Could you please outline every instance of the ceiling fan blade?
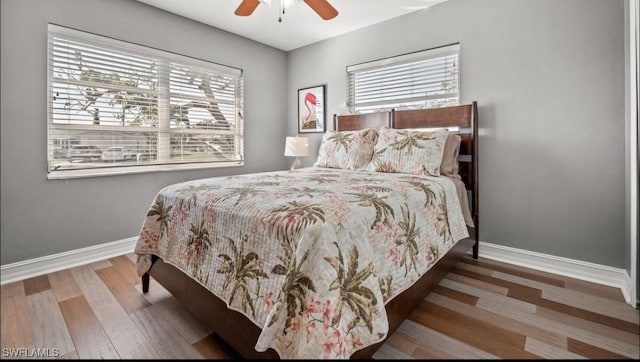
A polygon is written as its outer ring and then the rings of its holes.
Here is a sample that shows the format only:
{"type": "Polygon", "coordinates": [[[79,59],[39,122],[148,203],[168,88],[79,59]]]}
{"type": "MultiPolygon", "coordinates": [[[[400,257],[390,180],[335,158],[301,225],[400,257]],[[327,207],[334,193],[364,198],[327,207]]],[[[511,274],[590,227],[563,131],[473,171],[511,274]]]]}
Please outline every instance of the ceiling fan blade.
{"type": "Polygon", "coordinates": [[[243,0],[242,2],[237,8],[234,13],[239,16],[247,16],[252,14],[255,9],[256,9],[260,2],[259,0],[243,0]]]}
{"type": "Polygon", "coordinates": [[[316,12],[322,19],[327,20],[334,18],[338,15],[338,11],[326,0],[304,0],[304,2],[316,12]]]}

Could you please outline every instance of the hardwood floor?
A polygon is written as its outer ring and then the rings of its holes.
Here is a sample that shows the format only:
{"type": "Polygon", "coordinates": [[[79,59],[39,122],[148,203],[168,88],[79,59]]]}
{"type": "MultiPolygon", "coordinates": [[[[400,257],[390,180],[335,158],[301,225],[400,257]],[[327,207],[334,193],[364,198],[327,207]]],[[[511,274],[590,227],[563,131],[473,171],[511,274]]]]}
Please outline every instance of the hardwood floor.
{"type": "MultiPolygon", "coordinates": [[[[635,359],[640,359],[639,312],[625,303],[621,293],[617,289],[484,259],[464,258],[374,355],[376,359],[635,359]]],[[[29,357],[57,357],[73,359],[113,358],[182,359],[191,358],[226,359],[239,357],[231,348],[192,318],[168,292],[152,279],[149,294],[142,294],[140,280],[135,273],[134,255],[127,255],[2,286],[1,293],[2,324],[1,329],[2,358],[29,357]]]]}

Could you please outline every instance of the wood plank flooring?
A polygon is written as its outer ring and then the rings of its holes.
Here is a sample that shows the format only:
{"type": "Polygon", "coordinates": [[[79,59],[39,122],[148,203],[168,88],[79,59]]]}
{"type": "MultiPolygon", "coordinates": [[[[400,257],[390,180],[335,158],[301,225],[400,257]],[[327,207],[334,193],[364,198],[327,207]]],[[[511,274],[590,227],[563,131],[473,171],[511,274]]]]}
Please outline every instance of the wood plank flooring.
{"type": "MultiPolygon", "coordinates": [[[[639,312],[624,302],[621,292],[617,289],[489,260],[465,258],[458,264],[375,354],[376,359],[640,359],[639,312]]],[[[2,286],[1,292],[2,334],[2,357],[57,357],[69,359],[119,358],[176,359],[227,359],[240,357],[227,344],[192,318],[172,295],[152,279],[149,293],[142,295],[140,280],[135,273],[134,255],[127,255],[2,286]]]]}

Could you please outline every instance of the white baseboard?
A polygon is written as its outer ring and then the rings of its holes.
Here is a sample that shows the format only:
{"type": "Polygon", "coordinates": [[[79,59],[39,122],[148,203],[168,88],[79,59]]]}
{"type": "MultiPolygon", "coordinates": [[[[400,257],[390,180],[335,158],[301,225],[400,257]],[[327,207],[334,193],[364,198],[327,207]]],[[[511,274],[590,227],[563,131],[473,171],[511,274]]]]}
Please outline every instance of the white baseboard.
{"type": "MultiPolygon", "coordinates": [[[[622,292],[627,303],[635,307],[637,302],[632,294],[632,281],[626,270],[577,260],[508,247],[480,241],[480,257],[485,258],[555,274],[619,288],[622,292]]],[[[0,266],[0,281],[1,285],[42,275],[126,254],[133,252],[138,238],[132,237],[126,239],[28,260],[0,266]]]]}
{"type": "Polygon", "coordinates": [[[636,298],[633,294],[632,282],[630,277],[626,270],[573,259],[508,247],[504,246],[480,241],[479,252],[480,257],[551,273],[600,284],[618,288],[620,289],[627,303],[631,305],[635,308],[637,303],[636,298]]]}
{"type": "Polygon", "coordinates": [[[139,238],[135,237],[125,239],[93,246],[32,259],[0,266],[0,285],[1,285],[50,273],[118,256],[132,253],[139,238]]]}

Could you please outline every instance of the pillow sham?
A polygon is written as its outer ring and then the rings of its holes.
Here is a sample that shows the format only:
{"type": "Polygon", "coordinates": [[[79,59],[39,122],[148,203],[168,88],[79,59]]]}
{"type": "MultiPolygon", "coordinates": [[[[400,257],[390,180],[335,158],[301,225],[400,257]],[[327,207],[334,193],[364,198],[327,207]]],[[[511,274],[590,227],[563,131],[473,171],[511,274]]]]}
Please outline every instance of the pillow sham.
{"type": "Polygon", "coordinates": [[[369,128],[356,131],[328,131],[323,136],[319,150],[318,158],[313,167],[318,167],[335,168],[353,170],[365,170],[373,155],[375,145],[378,139],[378,133],[375,129],[369,128]]]}
{"type": "Polygon", "coordinates": [[[453,133],[449,133],[446,139],[444,147],[442,162],[440,166],[440,175],[448,176],[451,177],[459,174],[459,166],[458,159],[461,142],[461,137],[457,134],[453,133]]]}
{"type": "Polygon", "coordinates": [[[382,172],[405,173],[424,175],[439,176],[444,150],[445,142],[449,133],[447,129],[443,129],[432,131],[414,131],[399,129],[393,129],[384,127],[379,130],[378,141],[375,146],[373,157],[367,169],[370,171],[382,172]]]}

